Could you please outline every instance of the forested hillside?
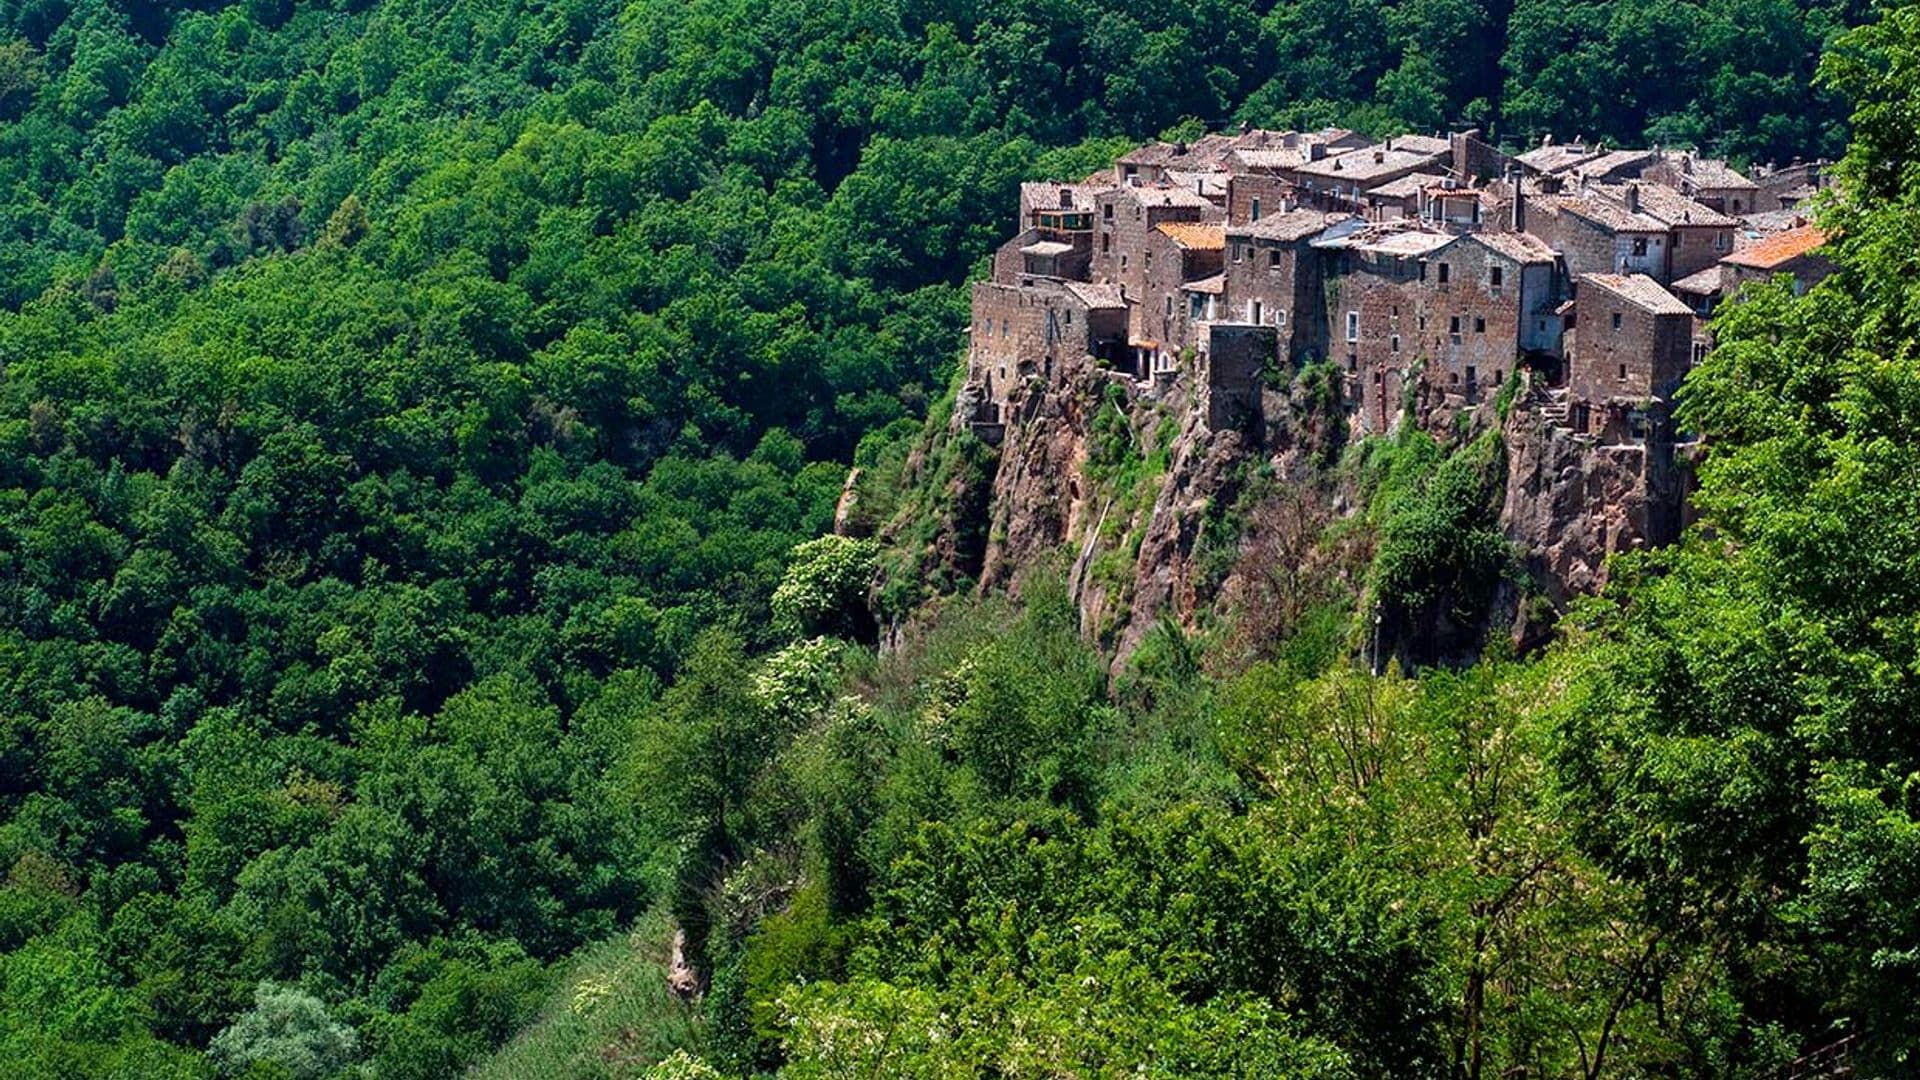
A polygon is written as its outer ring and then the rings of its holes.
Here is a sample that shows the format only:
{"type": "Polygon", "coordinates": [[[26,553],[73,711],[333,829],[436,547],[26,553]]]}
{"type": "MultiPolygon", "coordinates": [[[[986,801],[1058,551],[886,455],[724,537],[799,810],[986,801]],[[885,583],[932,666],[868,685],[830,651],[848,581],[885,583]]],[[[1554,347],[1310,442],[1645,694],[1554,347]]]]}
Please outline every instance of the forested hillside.
{"type": "Polygon", "coordinates": [[[1115,1075],[1148,1061],[1165,1076],[1754,1074],[1856,1029],[1885,1063],[1917,1049],[1900,1021],[1915,984],[1916,508],[1916,25],[1907,8],[1813,69],[1842,28],[1876,18],[1864,4],[1794,0],[1204,3],[651,0],[0,0],[0,1072],[25,1077],[449,1077],[484,1059],[552,1000],[581,1018],[635,988],[577,978],[632,929],[679,924],[707,986],[699,1009],[667,1003],[570,1057],[499,1059],[500,1075],[639,1075],[675,1049],[678,1075],[1115,1075]],[[1545,133],[1696,144],[1751,161],[1842,150],[1853,115],[1842,277],[1803,300],[1770,293],[1730,315],[1690,408],[1717,443],[1701,491],[1712,528],[1640,570],[1548,656],[1415,679],[1355,674],[1331,623],[1227,664],[1205,638],[1168,627],[1116,684],[1047,594],[1019,609],[962,603],[911,648],[878,657],[865,595],[879,551],[825,534],[849,465],[896,477],[940,423],[965,320],[962,284],[1006,231],[1019,180],[1079,174],[1164,128],[1343,124],[1381,133],[1469,122],[1517,145],[1545,133]]]}

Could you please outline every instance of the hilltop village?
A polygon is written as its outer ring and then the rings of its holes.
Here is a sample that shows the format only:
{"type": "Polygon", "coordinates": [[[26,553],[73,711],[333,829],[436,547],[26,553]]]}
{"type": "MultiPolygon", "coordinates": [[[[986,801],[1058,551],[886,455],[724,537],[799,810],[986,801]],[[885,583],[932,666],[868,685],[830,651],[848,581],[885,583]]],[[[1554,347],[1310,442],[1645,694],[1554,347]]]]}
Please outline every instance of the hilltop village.
{"type": "Polygon", "coordinates": [[[975,430],[995,442],[1016,396],[1052,384],[1067,356],[1091,356],[1151,394],[1181,379],[1194,379],[1216,426],[1233,426],[1256,406],[1261,374],[1274,363],[1334,362],[1343,374],[1344,400],[1358,433],[1385,432],[1407,415],[1430,426],[1482,408],[1518,373],[1528,402],[1572,432],[1600,444],[1674,442],[1668,404],[1685,373],[1710,348],[1706,319],[1744,281],[1785,273],[1803,288],[1824,276],[1823,236],[1804,211],[1827,177],[1822,162],[1742,172],[1687,151],[1622,149],[1549,141],[1510,155],[1468,131],[1442,137],[1408,135],[1377,142],[1338,129],[1307,133],[1254,130],[1141,147],[1079,183],[1028,183],[1021,188],[1018,234],[996,252],[991,279],[974,286],[966,407],[975,430]]]}
{"type": "MultiPolygon", "coordinates": [[[[1808,204],[1830,178],[1822,162],[1740,170],[1682,149],[1629,150],[1549,140],[1515,155],[1469,132],[1371,141],[1347,131],[1245,132],[1140,147],[1084,181],[1023,185],[1017,234],[995,252],[991,277],[973,287],[968,372],[952,418],[998,448],[977,557],[956,560],[986,588],[1008,586],[1061,545],[1079,553],[1070,583],[1086,626],[1124,652],[1166,610],[1186,618],[1235,585],[1200,566],[1199,552],[1229,541],[1206,533],[1236,499],[1247,463],[1306,486],[1314,480],[1302,443],[1338,444],[1414,424],[1449,446],[1501,428],[1498,524],[1524,562],[1528,581],[1490,601],[1521,643],[1551,624],[1535,599],[1557,607],[1604,584],[1609,554],[1673,541],[1687,518],[1696,440],[1674,423],[1674,391],[1711,347],[1708,317],[1746,282],[1785,274],[1801,290],[1832,272],[1808,204]],[[1152,508],[1131,506],[1085,471],[1103,447],[1099,417],[1119,408],[1139,449],[1158,448],[1169,463],[1152,508]],[[1299,388],[1310,377],[1320,412],[1304,416],[1299,388]]],[[[1492,623],[1456,626],[1445,606],[1395,631],[1411,663],[1446,655],[1466,660],[1492,623]]],[[[1317,513],[1352,513],[1356,493],[1332,492],[1317,513]]]]}

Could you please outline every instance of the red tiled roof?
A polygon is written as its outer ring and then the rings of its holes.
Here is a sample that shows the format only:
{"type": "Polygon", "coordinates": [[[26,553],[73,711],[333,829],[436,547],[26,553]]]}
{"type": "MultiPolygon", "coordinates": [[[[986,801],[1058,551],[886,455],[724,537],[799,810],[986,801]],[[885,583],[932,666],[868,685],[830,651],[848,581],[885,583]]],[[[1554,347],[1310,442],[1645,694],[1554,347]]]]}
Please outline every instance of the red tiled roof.
{"type": "Polygon", "coordinates": [[[1738,266],[1760,269],[1773,269],[1823,246],[1829,237],[1819,227],[1809,225],[1779,233],[1725,257],[1722,262],[1738,266]]]}
{"type": "Polygon", "coordinates": [[[1216,251],[1225,249],[1224,227],[1218,224],[1170,222],[1157,225],[1157,230],[1169,237],[1177,245],[1185,249],[1216,251]]]}

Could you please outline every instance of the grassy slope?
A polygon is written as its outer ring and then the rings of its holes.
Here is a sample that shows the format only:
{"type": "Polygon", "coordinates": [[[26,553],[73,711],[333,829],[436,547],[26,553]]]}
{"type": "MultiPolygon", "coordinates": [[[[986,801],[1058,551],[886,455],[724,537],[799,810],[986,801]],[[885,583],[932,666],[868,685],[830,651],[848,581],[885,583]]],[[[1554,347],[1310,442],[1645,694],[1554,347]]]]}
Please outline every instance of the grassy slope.
{"type": "Polygon", "coordinates": [[[698,1009],[676,999],[666,988],[665,976],[671,951],[672,926],[663,912],[645,915],[631,932],[584,948],[565,971],[543,1011],[506,1046],[468,1072],[469,1080],[581,1080],[637,1076],[649,1065],[697,1040],[698,1009]]]}

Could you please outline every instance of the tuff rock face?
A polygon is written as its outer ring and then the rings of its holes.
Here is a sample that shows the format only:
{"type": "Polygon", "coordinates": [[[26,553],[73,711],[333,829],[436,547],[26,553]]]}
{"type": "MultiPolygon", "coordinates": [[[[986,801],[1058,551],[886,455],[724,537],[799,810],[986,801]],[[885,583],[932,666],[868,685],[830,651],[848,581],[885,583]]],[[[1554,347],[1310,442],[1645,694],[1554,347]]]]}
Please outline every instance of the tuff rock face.
{"type": "MultiPolygon", "coordinates": [[[[1341,444],[1354,433],[1336,411],[1316,407],[1300,385],[1265,390],[1259,413],[1238,429],[1215,430],[1205,404],[1178,379],[1156,389],[1085,358],[1068,364],[1050,386],[1035,381],[1014,391],[994,435],[992,460],[972,483],[957,481],[944,502],[963,511],[942,526],[935,546],[941,558],[985,592],[1019,594],[1031,573],[1064,572],[1084,630],[1111,652],[1117,670],[1157,622],[1168,616],[1185,626],[1234,602],[1266,603],[1248,575],[1248,552],[1262,546],[1263,499],[1288,498],[1301,505],[1289,511],[1328,524],[1364,511],[1351,479],[1334,468],[1341,444]],[[1118,481],[1102,464],[1102,445],[1122,431],[1136,453],[1158,465],[1118,481]],[[1247,477],[1258,469],[1267,484],[1248,500],[1247,477]]],[[[1489,598],[1489,622],[1478,630],[1438,624],[1411,632],[1432,634],[1437,645],[1428,655],[1467,661],[1486,632],[1508,632],[1522,648],[1542,644],[1557,609],[1605,585],[1608,555],[1669,543],[1678,535],[1688,473],[1669,445],[1603,445],[1560,426],[1544,395],[1522,396],[1502,423],[1491,404],[1464,410],[1442,404],[1418,409],[1415,420],[1445,443],[1456,443],[1500,422],[1507,468],[1498,521],[1529,577],[1489,598]]],[[[1349,550],[1338,574],[1344,587],[1356,591],[1362,571],[1349,550]]],[[[969,427],[974,406],[964,399],[957,403],[949,434],[956,437],[969,427]]],[[[1306,558],[1287,548],[1266,558],[1306,558]]]]}
{"type": "Polygon", "coordinates": [[[1506,491],[1501,517],[1505,533],[1516,543],[1534,579],[1558,607],[1579,595],[1597,592],[1607,581],[1607,555],[1670,544],[1679,534],[1686,471],[1677,465],[1672,448],[1658,444],[1598,445],[1550,422],[1537,410],[1514,409],[1504,429],[1508,463],[1506,491]]]}

